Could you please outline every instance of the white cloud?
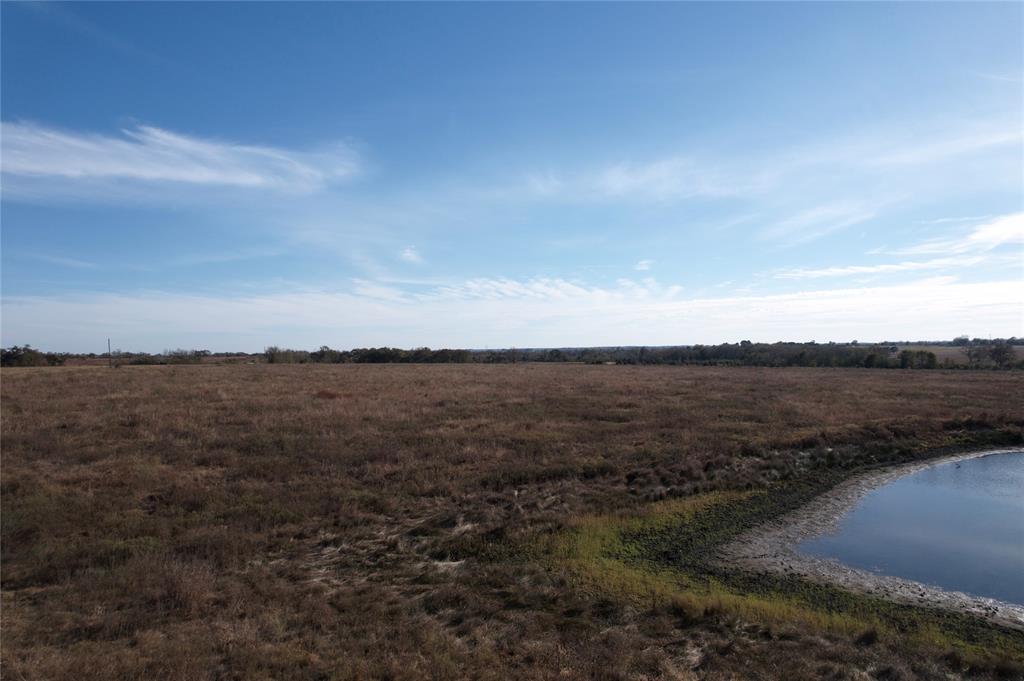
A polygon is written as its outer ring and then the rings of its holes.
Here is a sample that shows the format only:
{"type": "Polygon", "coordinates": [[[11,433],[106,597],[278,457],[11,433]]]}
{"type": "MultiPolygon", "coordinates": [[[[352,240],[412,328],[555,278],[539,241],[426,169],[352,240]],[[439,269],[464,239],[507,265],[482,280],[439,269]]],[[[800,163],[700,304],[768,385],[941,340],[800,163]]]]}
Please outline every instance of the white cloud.
{"type": "Polygon", "coordinates": [[[530,193],[542,197],[557,195],[564,188],[564,182],[557,174],[552,171],[548,171],[541,173],[527,173],[526,180],[530,193]]]}
{"type": "Polygon", "coordinates": [[[343,144],[314,152],[303,152],[188,136],[145,125],[121,131],[121,136],[64,131],[29,123],[5,122],[2,126],[2,172],[5,177],[5,194],[11,190],[11,178],[19,178],[14,188],[30,194],[67,191],[78,182],[93,188],[108,183],[173,184],[301,192],[314,191],[333,181],[349,178],[359,171],[355,154],[343,144]]]}
{"type": "Polygon", "coordinates": [[[916,224],[923,224],[934,225],[955,223],[978,222],[990,218],[990,215],[984,215],[980,216],[949,217],[926,220],[920,220],[916,221],[916,224]]]}
{"type": "Polygon", "coordinates": [[[1019,146],[1024,138],[1024,134],[1019,129],[1007,128],[974,132],[951,137],[939,137],[878,152],[873,156],[864,159],[867,164],[883,166],[908,165],[918,165],[935,162],[980,152],[993,148],[1014,145],[1019,146]]]}
{"type": "Polygon", "coordinates": [[[106,31],[98,25],[84,18],[70,8],[53,3],[25,3],[17,7],[27,11],[31,11],[40,18],[54,22],[77,32],[103,46],[136,60],[141,58],[166,64],[171,62],[151,52],[143,49],[113,33],[106,31]]]}
{"type": "MultiPolygon", "coordinates": [[[[763,181],[758,172],[748,176],[734,170],[727,173],[712,163],[684,155],[675,155],[640,161],[623,161],[587,168],[562,171],[549,170],[525,174],[525,192],[527,196],[542,199],[559,199],[577,201],[647,201],[668,202],[698,198],[710,199],[736,196],[754,191],[757,184],[763,181]]],[[[524,192],[522,186],[519,191],[506,192],[507,195],[518,196],[524,192]]]]}
{"type": "Polygon", "coordinates": [[[354,286],[353,293],[354,295],[368,298],[395,301],[401,301],[405,300],[405,294],[401,289],[376,282],[360,279],[353,280],[354,286]]]}
{"type": "Polygon", "coordinates": [[[675,156],[644,163],[622,163],[610,166],[584,181],[586,191],[600,197],[615,198],[633,198],[663,200],[699,197],[718,197],[734,195],[741,190],[734,178],[728,181],[710,168],[688,157],[675,156]]]}
{"type": "Polygon", "coordinates": [[[965,157],[1003,151],[1019,155],[1019,148],[1024,139],[1019,120],[1014,116],[979,120],[965,116],[950,120],[915,121],[913,128],[902,126],[891,129],[863,130],[844,135],[830,137],[821,142],[790,150],[778,158],[779,166],[784,173],[796,170],[823,166],[835,169],[867,169],[873,172],[908,172],[916,165],[925,165],[930,172],[936,165],[948,162],[962,162],[965,157]]]}
{"type": "Polygon", "coordinates": [[[968,232],[946,237],[931,239],[898,252],[906,254],[954,254],[987,252],[1004,245],[1024,244],[1024,211],[999,217],[974,227],[968,232]]]}
{"type": "Polygon", "coordinates": [[[400,259],[410,263],[419,264],[423,262],[423,258],[414,247],[410,246],[403,249],[400,254],[400,259]]]}
{"type": "Polygon", "coordinates": [[[749,295],[714,298],[682,298],[677,288],[662,288],[650,280],[599,287],[557,279],[480,279],[418,293],[358,280],[351,290],[338,292],[299,290],[263,295],[227,297],[157,293],[6,297],[3,302],[3,345],[26,342],[49,349],[86,350],[98,348],[109,334],[123,348],[158,351],[171,345],[254,350],[273,344],[312,348],[324,343],[340,347],[375,345],[451,347],[546,347],[590,345],[709,343],[748,338],[767,340],[816,340],[950,338],[963,332],[1001,336],[1024,335],[1024,284],[1019,280],[961,283],[947,276],[889,286],[855,287],[771,295],[749,295]]]}
{"type": "Polygon", "coordinates": [[[638,271],[646,271],[650,270],[654,262],[653,260],[648,259],[644,259],[639,261],[635,264],[634,269],[638,271]]]}
{"type": "Polygon", "coordinates": [[[923,261],[906,261],[898,263],[867,265],[839,266],[820,268],[792,268],[778,270],[775,274],[775,278],[786,279],[810,279],[830,277],[841,277],[859,275],[888,274],[934,269],[940,269],[954,267],[966,267],[980,263],[983,259],[977,256],[967,258],[940,258],[923,261]]]}
{"type": "Polygon", "coordinates": [[[878,206],[852,201],[839,201],[813,207],[776,223],[760,232],[759,237],[764,240],[774,241],[780,245],[790,246],[805,243],[857,224],[868,221],[877,215],[878,206]]]}
{"type": "MultiPolygon", "coordinates": [[[[918,185],[934,192],[938,181],[956,186],[964,183],[962,162],[996,155],[1020,172],[1020,149],[1024,136],[1018,120],[995,119],[989,120],[922,123],[914,133],[904,129],[863,131],[856,134],[829,136],[825,141],[802,146],[788,146],[754,153],[711,155],[705,151],[681,149],[661,157],[633,159],[581,168],[550,169],[526,174],[525,186],[508,194],[519,196],[523,193],[536,198],[581,201],[633,200],[667,202],[691,199],[746,198],[769,199],[773,204],[781,198],[792,207],[803,203],[809,194],[816,195],[818,203],[848,201],[842,197],[853,187],[871,186],[873,198],[880,188],[900,187],[916,194],[918,185]],[[799,187],[799,196],[792,195],[791,187],[799,187]]],[[[1005,182],[1003,166],[990,162],[981,172],[971,171],[974,179],[991,177],[1005,182]]]]}
{"type": "MultiPolygon", "coordinates": [[[[1006,257],[1000,257],[993,253],[999,247],[1009,245],[1024,245],[1024,213],[1017,213],[998,217],[957,235],[932,239],[895,251],[877,249],[869,253],[874,255],[895,254],[935,254],[945,256],[923,260],[813,268],[788,268],[776,270],[773,274],[775,278],[795,280],[866,275],[890,274],[925,270],[970,267],[984,263],[990,265],[1005,261],[1023,263],[1020,253],[1006,257]]],[[[950,218],[948,222],[961,222],[959,218],[950,218]]],[[[940,224],[944,221],[940,220],[931,223],[940,224]]]]}
{"type": "Polygon", "coordinates": [[[1019,73],[1015,74],[992,73],[976,71],[966,71],[970,74],[982,79],[993,81],[1020,84],[1024,81],[1019,73]]]}
{"type": "Polygon", "coordinates": [[[250,260],[276,258],[284,253],[279,249],[251,249],[247,248],[229,252],[217,252],[195,253],[174,258],[167,262],[171,266],[190,266],[213,265],[237,262],[250,260]]]}
{"type": "Polygon", "coordinates": [[[28,257],[40,261],[52,264],[75,269],[98,269],[99,265],[93,262],[76,258],[62,256],[43,254],[27,254],[28,257]]]}
{"type": "Polygon", "coordinates": [[[537,278],[521,282],[505,278],[474,278],[459,284],[438,287],[426,293],[417,294],[416,299],[426,302],[444,300],[465,300],[474,299],[494,301],[504,299],[529,299],[538,300],[555,298],[564,299],[586,295],[588,290],[576,284],[561,279],[537,278]]]}

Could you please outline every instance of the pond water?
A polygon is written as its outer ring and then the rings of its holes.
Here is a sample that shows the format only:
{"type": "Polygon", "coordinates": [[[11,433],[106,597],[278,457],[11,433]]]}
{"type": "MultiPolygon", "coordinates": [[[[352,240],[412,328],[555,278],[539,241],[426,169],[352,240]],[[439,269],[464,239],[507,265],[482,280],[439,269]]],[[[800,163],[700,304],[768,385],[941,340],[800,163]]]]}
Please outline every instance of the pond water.
{"type": "Polygon", "coordinates": [[[866,494],[840,521],[835,532],[802,541],[797,549],[805,554],[834,559],[849,566],[969,594],[1024,605],[1024,451],[1008,451],[956,462],[941,463],[901,477],[866,494]]]}

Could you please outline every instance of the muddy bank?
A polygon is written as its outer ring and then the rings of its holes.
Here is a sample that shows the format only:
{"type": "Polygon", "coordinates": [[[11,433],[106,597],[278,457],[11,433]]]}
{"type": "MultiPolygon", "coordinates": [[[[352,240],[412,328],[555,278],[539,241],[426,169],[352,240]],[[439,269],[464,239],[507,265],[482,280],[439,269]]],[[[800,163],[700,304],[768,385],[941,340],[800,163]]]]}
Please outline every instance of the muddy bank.
{"type": "Polygon", "coordinates": [[[1024,452],[1023,448],[1000,448],[958,454],[922,462],[885,468],[859,475],[847,480],[795,511],[744,533],[721,549],[718,556],[723,563],[753,571],[802,576],[813,581],[834,584],[855,592],[879,596],[896,602],[968,613],[1003,626],[1024,630],[1024,606],[969,595],[846,566],[836,561],[798,553],[796,547],[803,540],[834,531],[839,521],[868,492],[896,479],[937,464],[968,459],[1003,452],[1024,452]]]}

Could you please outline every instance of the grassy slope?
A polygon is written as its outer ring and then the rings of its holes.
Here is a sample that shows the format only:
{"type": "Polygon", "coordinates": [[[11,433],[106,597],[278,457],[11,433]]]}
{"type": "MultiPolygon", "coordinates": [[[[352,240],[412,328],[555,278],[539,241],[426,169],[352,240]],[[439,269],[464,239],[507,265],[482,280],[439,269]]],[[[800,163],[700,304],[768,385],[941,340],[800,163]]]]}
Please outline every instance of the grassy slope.
{"type": "Polygon", "coordinates": [[[734,584],[723,584],[711,609],[692,571],[655,565],[650,558],[662,535],[647,533],[645,542],[598,517],[649,517],[650,509],[691,509],[721,490],[730,505],[786,480],[845,470],[872,457],[899,457],[996,429],[1019,434],[1024,415],[1024,376],[1014,373],[557,366],[276,366],[256,365],[3,370],[2,386],[3,665],[12,678],[508,678],[666,678],[747,676],[813,678],[867,673],[926,677],[955,671],[962,661],[911,648],[896,636],[867,647],[853,642],[863,620],[822,629],[804,605],[774,596],[766,602],[800,615],[774,620],[764,608],[743,609],[734,584]],[[639,602],[583,587],[579,564],[551,562],[551,547],[582,524],[596,528],[602,561],[609,535],[636,555],[611,554],[602,571],[625,570],[622,593],[642,575],[656,586],[669,579],[673,598],[639,602]],[[829,445],[853,459],[808,455],[829,445]]]}

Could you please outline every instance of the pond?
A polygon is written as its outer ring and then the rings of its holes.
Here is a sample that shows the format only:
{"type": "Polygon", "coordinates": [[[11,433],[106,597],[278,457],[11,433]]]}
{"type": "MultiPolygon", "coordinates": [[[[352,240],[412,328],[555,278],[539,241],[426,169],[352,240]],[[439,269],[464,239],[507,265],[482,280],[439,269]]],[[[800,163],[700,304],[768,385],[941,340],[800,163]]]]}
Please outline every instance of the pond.
{"type": "Polygon", "coordinates": [[[803,553],[836,560],[851,567],[1011,603],[1024,604],[1024,451],[994,453],[975,458],[938,464],[897,479],[867,493],[840,521],[834,532],[804,540],[796,548],[803,553]]]}

